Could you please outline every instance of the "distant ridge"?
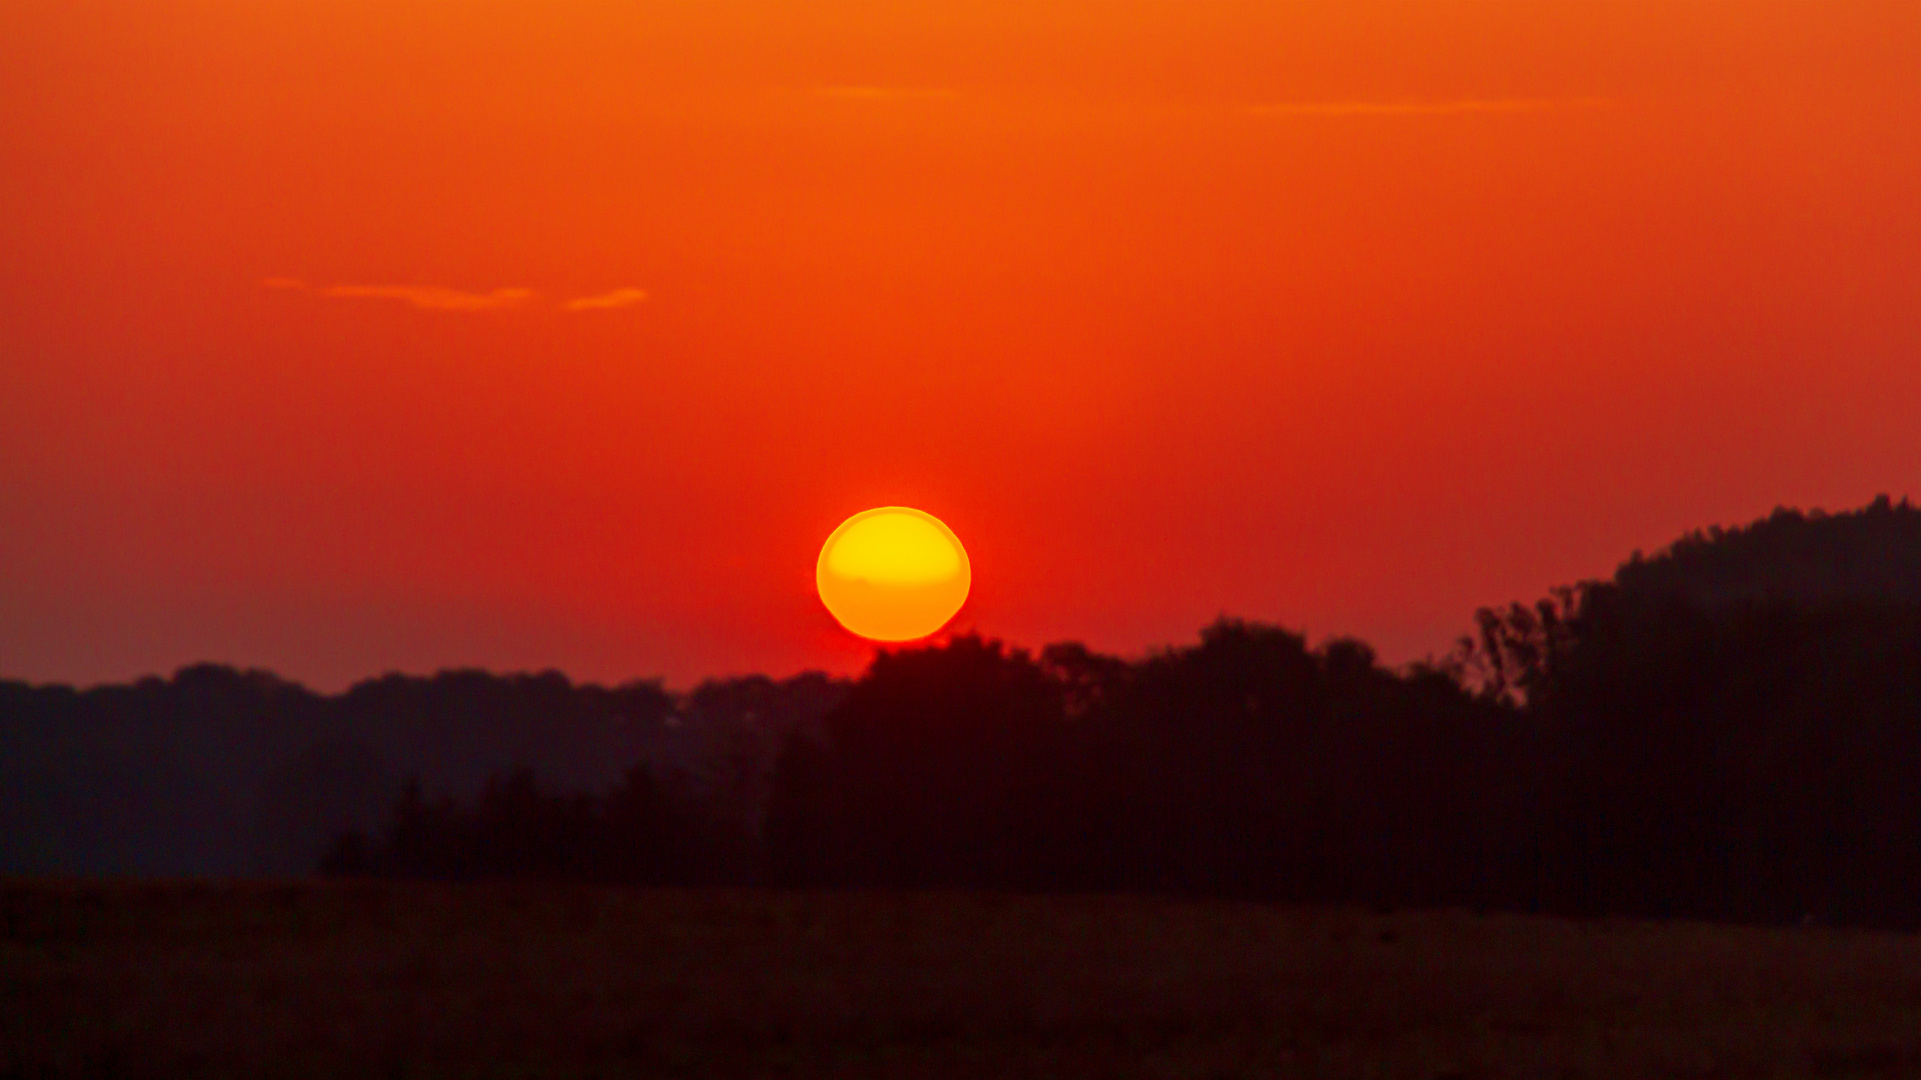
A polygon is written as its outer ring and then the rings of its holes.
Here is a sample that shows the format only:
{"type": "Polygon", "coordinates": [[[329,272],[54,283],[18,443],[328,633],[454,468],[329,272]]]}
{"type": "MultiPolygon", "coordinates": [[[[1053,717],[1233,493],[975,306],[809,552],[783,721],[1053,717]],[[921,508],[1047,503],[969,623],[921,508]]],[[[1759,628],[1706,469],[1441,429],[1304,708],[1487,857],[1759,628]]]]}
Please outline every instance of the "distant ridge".
{"type": "Polygon", "coordinates": [[[1614,583],[1625,598],[1655,602],[1677,598],[1706,609],[1762,605],[1823,606],[1859,603],[1921,605],[1921,511],[1904,498],[1897,504],[1884,494],[1862,509],[1835,514],[1782,508],[1748,525],[1691,532],[1648,558],[1637,552],[1615,572],[1614,583]]]}

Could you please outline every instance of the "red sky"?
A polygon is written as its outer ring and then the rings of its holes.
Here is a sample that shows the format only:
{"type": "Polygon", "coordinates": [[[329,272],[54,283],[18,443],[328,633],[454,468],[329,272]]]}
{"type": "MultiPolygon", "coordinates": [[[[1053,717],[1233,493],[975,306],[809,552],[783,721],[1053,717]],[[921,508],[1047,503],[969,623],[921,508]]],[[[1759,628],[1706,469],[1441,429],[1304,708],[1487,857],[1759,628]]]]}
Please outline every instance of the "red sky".
{"type": "Polygon", "coordinates": [[[386,670],[550,667],[592,679],[858,668],[866,654],[838,632],[812,593],[817,546],[843,517],[876,504],[910,503],[943,518],[969,546],[976,589],[958,624],[1029,645],[1070,638],[1123,653],[1183,641],[1220,612],[1371,639],[1394,661],[1445,648],[1480,604],[1534,596],[1703,524],[1749,520],[1780,504],[1839,508],[1921,488],[1921,4],[1896,4],[816,4],[14,2],[0,6],[0,676],[97,682],[207,659],[268,667],[327,689],[386,670]]]}

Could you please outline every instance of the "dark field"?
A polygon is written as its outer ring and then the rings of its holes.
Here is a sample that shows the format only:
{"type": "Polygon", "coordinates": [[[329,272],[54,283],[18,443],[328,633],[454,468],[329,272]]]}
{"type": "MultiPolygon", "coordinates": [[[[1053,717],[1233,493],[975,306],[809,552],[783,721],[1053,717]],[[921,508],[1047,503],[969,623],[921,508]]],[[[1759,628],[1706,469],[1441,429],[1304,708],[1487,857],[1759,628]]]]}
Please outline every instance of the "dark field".
{"type": "Polygon", "coordinates": [[[0,1076],[673,1076],[1630,1077],[1921,1076],[1921,940],[1911,935],[1552,920],[1446,912],[1384,915],[1121,898],[609,890],[585,887],[376,884],[0,885],[0,1076]]]}

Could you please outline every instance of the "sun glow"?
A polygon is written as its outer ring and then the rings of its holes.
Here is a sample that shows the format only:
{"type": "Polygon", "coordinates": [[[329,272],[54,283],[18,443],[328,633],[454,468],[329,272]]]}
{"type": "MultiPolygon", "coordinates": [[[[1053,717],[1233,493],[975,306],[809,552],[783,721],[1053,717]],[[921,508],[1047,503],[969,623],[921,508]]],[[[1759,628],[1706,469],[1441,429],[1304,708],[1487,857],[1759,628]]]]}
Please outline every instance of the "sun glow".
{"type": "Polygon", "coordinates": [[[903,641],[926,637],[944,626],[964,603],[972,581],[968,556],[955,534],[936,518],[914,508],[891,506],[864,511],[844,521],[824,543],[817,564],[816,583],[823,603],[844,627],[863,638],[885,641],[903,641]]]}

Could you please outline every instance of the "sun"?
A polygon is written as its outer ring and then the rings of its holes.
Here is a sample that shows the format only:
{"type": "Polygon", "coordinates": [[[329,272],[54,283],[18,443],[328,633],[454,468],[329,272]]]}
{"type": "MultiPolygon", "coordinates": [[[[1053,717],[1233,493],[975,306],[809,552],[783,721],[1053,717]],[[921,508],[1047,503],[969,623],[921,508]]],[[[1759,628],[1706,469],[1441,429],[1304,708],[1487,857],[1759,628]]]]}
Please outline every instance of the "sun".
{"type": "Polygon", "coordinates": [[[910,507],[888,506],[864,511],[845,520],[827,539],[817,560],[816,578],[820,599],[839,622],[852,633],[871,640],[895,642],[924,638],[939,630],[961,609],[972,583],[968,555],[954,532],[934,516],[910,507]]]}

